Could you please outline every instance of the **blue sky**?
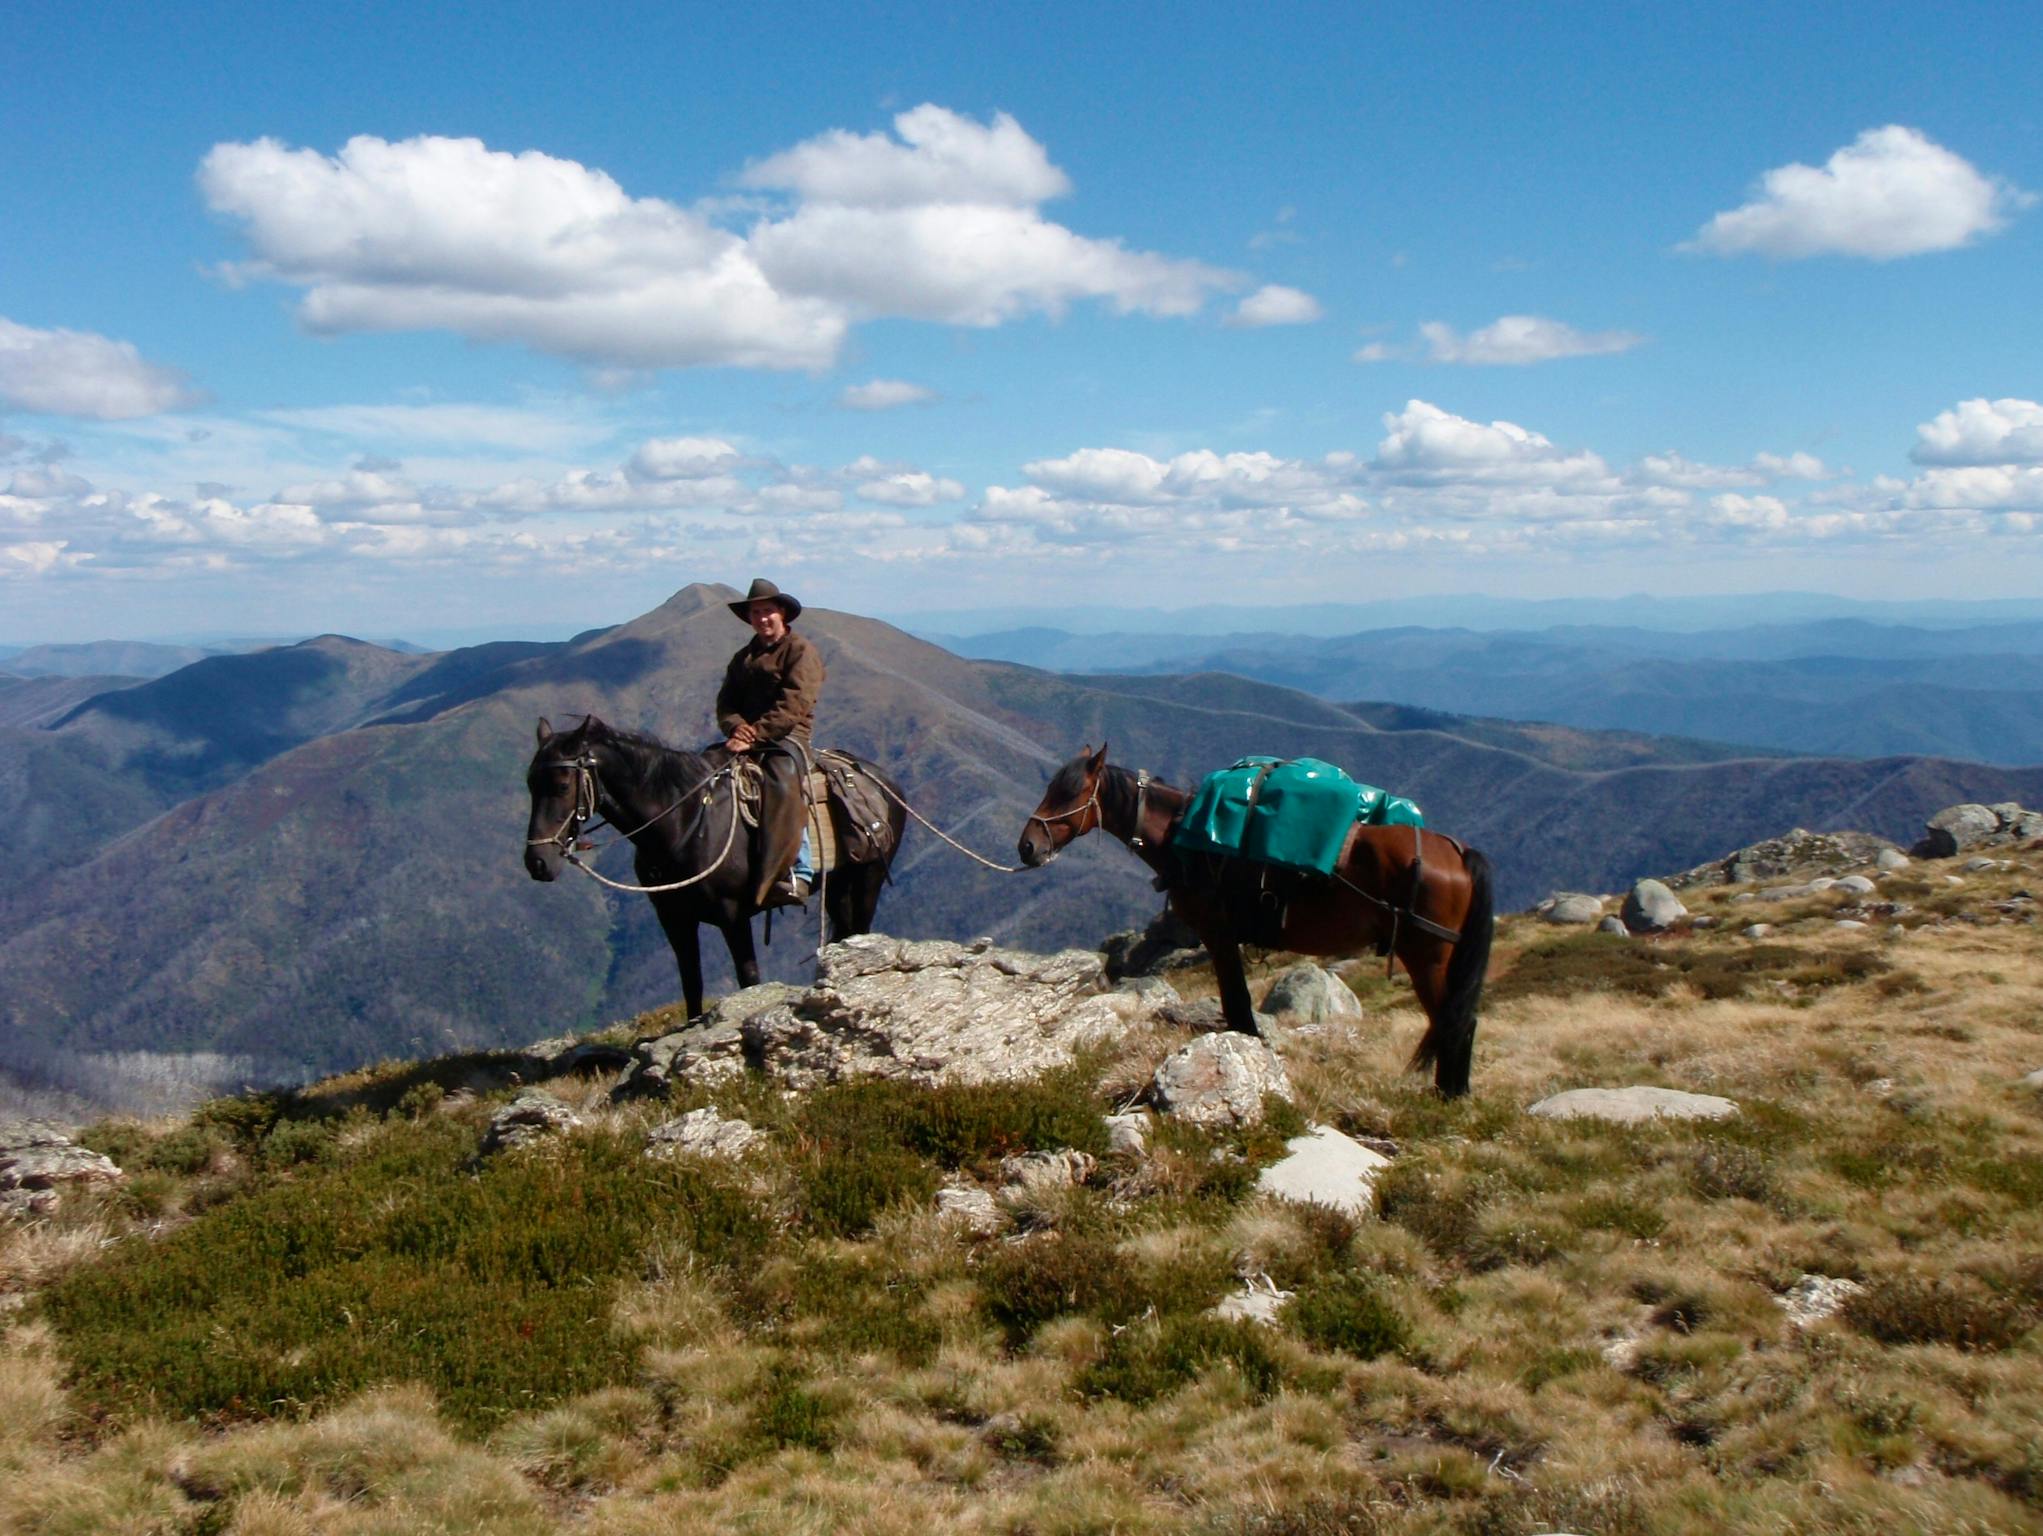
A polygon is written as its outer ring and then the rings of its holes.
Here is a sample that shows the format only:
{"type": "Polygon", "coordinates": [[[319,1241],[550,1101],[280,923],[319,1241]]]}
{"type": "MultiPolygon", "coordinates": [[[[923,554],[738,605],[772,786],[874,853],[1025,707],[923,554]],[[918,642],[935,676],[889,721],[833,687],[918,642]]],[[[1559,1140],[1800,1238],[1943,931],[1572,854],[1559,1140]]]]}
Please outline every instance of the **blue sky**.
{"type": "Polygon", "coordinates": [[[619,621],[689,581],[770,575],[808,601],[878,613],[1096,602],[1286,604],[1443,592],[1525,596],[1823,590],[1854,596],[2023,596],[2043,588],[2042,46],[2032,7],[1431,7],[990,7],[604,6],[92,6],[17,2],[2,18],[10,60],[0,139],[0,641],[234,632],[540,630],[619,621]]]}

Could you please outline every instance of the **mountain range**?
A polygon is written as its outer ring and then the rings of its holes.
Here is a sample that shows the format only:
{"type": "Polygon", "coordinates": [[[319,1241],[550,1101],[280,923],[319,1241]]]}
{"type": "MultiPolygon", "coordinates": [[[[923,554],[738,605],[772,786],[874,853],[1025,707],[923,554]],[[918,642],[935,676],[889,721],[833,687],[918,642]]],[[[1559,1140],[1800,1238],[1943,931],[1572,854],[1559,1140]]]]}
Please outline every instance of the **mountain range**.
{"type": "Polygon", "coordinates": [[[1265,632],[1209,638],[1190,633],[1084,633],[1038,626],[942,640],[958,653],[1080,673],[1223,671],[1337,700],[1367,698],[1468,714],[1560,723],[1587,729],[1687,735],[1787,752],[1869,757],[1924,753],[2013,765],[2043,763],[2043,624],[2025,621],[1943,630],[1841,618],[1684,633],[1629,626],[1558,626],[1538,631],[1401,627],[1322,638],[1265,632]]]}
{"type": "MultiPolygon", "coordinates": [[[[0,1069],[22,1089],[128,1104],[238,1079],[293,1080],[374,1060],[521,1043],[674,1000],[672,958],[643,901],[580,881],[535,885],[520,862],[534,721],[590,714],[688,746],[708,740],[716,681],[744,633],[725,609],[731,588],[694,584],[635,621],[558,643],[510,642],[422,656],[333,636],[246,654],[211,656],[160,678],[99,688],[47,677],[0,686],[0,810],[16,833],[13,875],[0,895],[0,1069]]],[[[936,825],[1003,862],[1053,768],[1085,743],[1181,784],[1247,753],[1319,756],[1422,802],[1432,824],[1490,852],[1506,906],[1524,906],[1553,888],[1613,890],[1641,874],[1684,868],[1791,826],[1859,828],[1910,841],[1928,814],[1958,800],[2043,800],[2043,773],[1914,756],[1867,761],[1744,751],[1705,741],[1473,718],[1396,703],[1342,703],[1233,674],[1071,676],[957,655],[867,617],[810,608],[800,622],[830,669],[816,737],[881,762],[936,825]]],[[[983,933],[1028,949],[1085,943],[1151,916],[1158,901],[1140,864],[1105,839],[1086,839],[1049,871],[993,874],[912,828],[878,918],[889,933],[960,939],[983,933]]],[[[799,920],[778,926],[768,973],[799,975],[816,932],[799,920]]],[[[602,868],[629,869],[621,849],[602,868]]]]}

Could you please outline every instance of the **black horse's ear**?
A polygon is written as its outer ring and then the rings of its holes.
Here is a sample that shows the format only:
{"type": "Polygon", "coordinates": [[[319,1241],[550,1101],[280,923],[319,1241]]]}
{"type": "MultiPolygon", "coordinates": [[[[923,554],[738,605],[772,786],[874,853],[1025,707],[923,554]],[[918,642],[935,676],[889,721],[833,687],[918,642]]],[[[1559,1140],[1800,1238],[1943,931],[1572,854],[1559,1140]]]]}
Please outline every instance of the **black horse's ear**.
{"type": "Polygon", "coordinates": [[[552,739],[554,732],[549,722],[544,716],[537,721],[536,736],[537,745],[543,747],[552,739]]]}
{"type": "Polygon", "coordinates": [[[593,714],[587,714],[578,730],[586,735],[600,733],[608,729],[603,722],[593,714]]]}
{"type": "Polygon", "coordinates": [[[1107,753],[1107,744],[1104,740],[1097,752],[1091,756],[1088,766],[1090,772],[1096,774],[1104,767],[1107,753]]]}

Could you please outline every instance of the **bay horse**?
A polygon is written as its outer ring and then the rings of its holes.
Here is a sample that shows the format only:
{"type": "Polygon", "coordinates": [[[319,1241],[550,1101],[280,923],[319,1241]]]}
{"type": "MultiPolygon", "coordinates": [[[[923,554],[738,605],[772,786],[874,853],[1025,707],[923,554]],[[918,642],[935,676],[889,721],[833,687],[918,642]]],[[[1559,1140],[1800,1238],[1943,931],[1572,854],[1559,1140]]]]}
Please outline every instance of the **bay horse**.
{"type": "Polygon", "coordinates": [[[1154,871],[1171,909],[1197,933],[1212,961],[1228,1026],[1235,1031],[1256,1032],[1240,948],[1243,943],[1319,956],[1351,955],[1372,947],[1403,962],[1428,1022],[1407,1069],[1434,1068],[1436,1090],[1448,1098],[1469,1092],[1477,1010],[1495,929],[1490,865],[1482,853],[1441,834],[1406,826],[1357,826],[1332,876],[1289,872],[1248,859],[1178,851],[1170,836],[1193,793],[1106,762],[1105,744],[1096,753],[1087,748],[1056,772],[1018,841],[1019,857],[1030,868],[1045,865],[1074,839],[1101,828],[1125,844],[1154,871]]]}
{"type": "MultiPolygon", "coordinates": [[[[709,922],[723,934],[741,988],[761,980],[749,919],[760,909],[754,899],[761,883],[753,841],[739,819],[732,756],[719,750],[700,754],[674,749],[646,736],[618,731],[591,715],[570,731],[555,733],[544,718],[537,723],[537,750],[525,775],[532,802],[523,860],[533,880],[552,881],[598,815],[634,843],[636,880],[641,887],[690,882],[683,888],[647,894],[676,958],[687,1014],[692,1020],[703,1012],[703,990],[698,925],[709,922]]],[[[861,840],[878,846],[877,856],[857,863],[845,857],[821,879],[829,942],[868,932],[907,818],[899,790],[876,766],[846,754],[832,754],[886,789],[887,820],[855,840],[834,795],[827,798],[840,851],[861,840]]]]}

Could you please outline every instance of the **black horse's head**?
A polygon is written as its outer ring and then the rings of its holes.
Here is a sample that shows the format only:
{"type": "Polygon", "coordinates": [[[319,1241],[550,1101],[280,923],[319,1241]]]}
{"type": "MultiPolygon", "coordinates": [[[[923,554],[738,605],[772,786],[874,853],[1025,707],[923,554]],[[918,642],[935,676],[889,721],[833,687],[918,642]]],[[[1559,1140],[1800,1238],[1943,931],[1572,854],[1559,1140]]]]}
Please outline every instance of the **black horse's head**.
{"type": "Polygon", "coordinates": [[[597,786],[591,741],[604,727],[591,715],[571,731],[556,734],[546,719],[537,721],[537,748],[525,778],[531,797],[531,809],[523,853],[526,870],[537,881],[556,880],[563,862],[586,823],[594,817],[597,786]]]}
{"type": "Polygon", "coordinates": [[[1033,868],[1048,864],[1069,842],[1101,825],[1098,794],[1101,776],[1105,768],[1107,747],[1104,741],[1096,753],[1088,747],[1057,771],[1038,806],[1026,822],[1018,844],[1018,854],[1023,864],[1033,868]]]}

